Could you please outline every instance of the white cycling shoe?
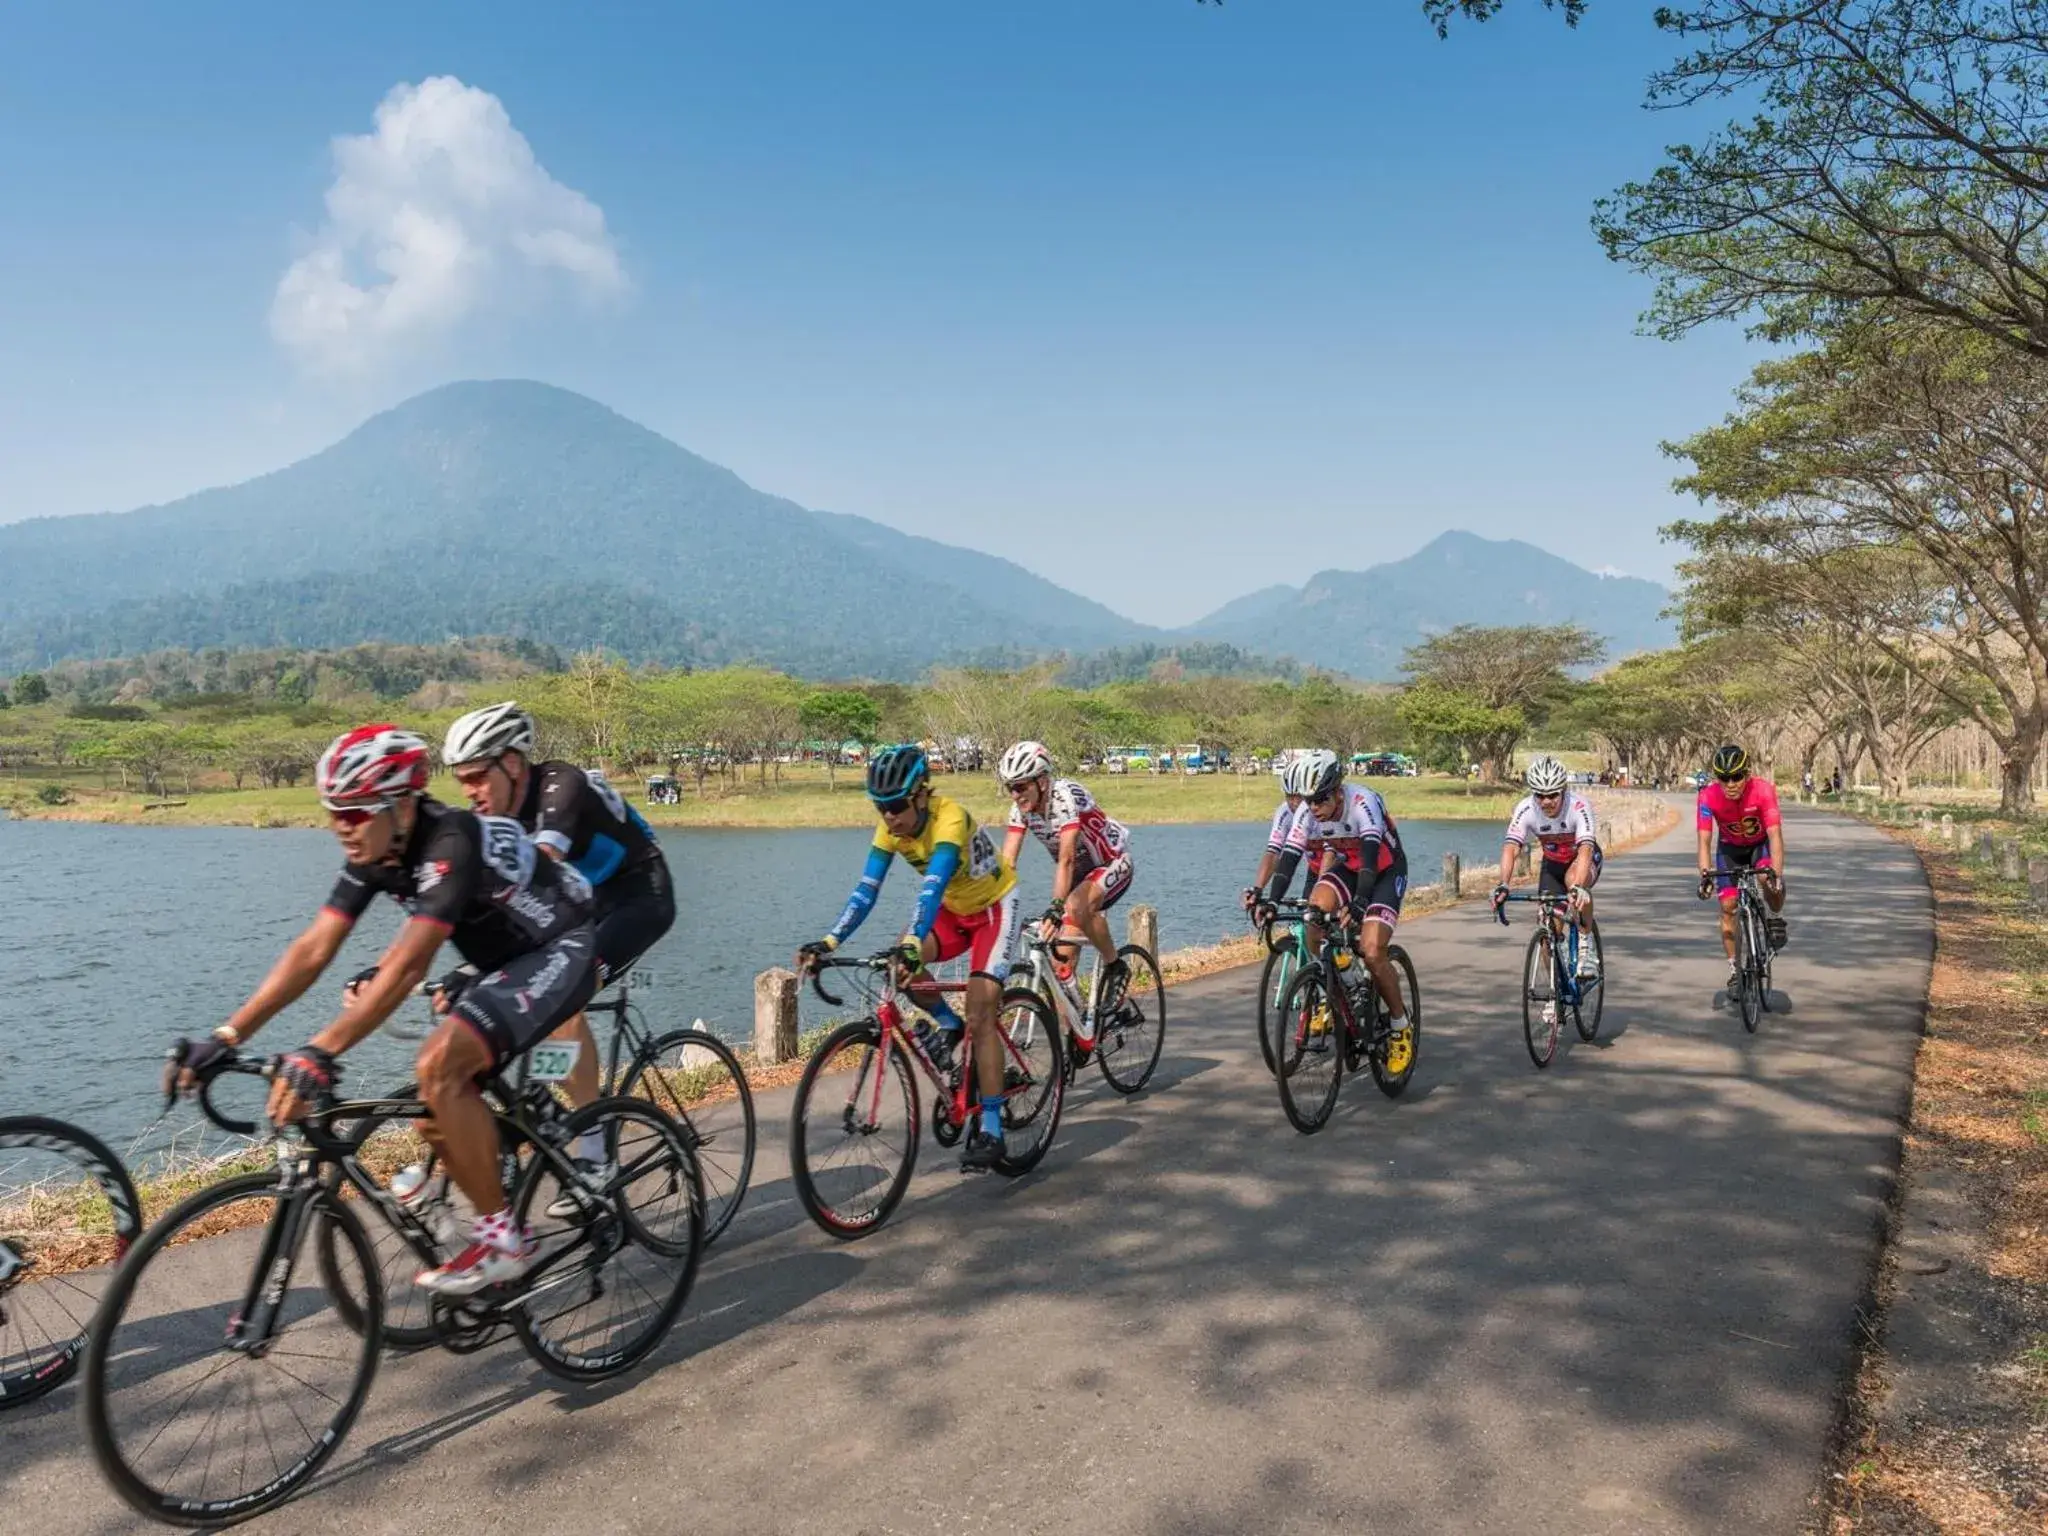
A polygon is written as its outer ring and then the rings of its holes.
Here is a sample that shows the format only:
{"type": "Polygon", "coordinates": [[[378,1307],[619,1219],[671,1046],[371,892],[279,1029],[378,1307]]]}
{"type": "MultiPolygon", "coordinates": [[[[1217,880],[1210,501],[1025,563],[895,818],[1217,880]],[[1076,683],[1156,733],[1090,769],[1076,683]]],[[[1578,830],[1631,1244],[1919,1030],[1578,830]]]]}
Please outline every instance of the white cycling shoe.
{"type": "Polygon", "coordinates": [[[463,1297],[520,1279],[532,1268],[539,1255],[539,1246],[529,1233],[519,1233],[519,1247],[510,1249],[476,1237],[455,1257],[442,1265],[419,1272],[414,1279],[415,1286],[437,1295],[463,1297]]]}
{"type": "MultiPolygon", "coordinates": [[[[601,1162],[572,1157],[571,1161],[587,1191],[594,1197],[599,1196],[618,1176],[618,1164],[609,1160],[601,1162]]],[[[584,1214],[590,1207],[566,1187],[545,1207],[545,1214],[551,1219],[568,1221],[584,1214]]]]}

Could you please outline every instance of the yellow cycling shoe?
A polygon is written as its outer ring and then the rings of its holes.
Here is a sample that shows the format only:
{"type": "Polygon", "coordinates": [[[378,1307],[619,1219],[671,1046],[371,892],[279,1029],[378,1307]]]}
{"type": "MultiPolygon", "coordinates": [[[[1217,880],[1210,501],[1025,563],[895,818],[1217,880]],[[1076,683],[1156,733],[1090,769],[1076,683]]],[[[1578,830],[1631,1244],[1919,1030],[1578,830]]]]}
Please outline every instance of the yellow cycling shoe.
{"type": "Polygon", "coordinates": [[[1385,1068],[1389,1076],[1397,1077],[1405,1073],[1414,1061],[1414,1036],[1412,1027],[1405,1024],[1400,1029],[1390,1032],[1386,1045],[1385,1068]]]}

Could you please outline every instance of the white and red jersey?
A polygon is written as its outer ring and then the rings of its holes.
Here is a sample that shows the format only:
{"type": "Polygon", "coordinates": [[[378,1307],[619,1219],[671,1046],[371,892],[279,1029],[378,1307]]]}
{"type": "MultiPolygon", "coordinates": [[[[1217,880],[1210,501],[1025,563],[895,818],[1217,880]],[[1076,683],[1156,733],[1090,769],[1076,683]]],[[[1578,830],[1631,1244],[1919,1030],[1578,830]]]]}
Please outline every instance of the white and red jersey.
{"type": "Polygon", "coordinates": [[[1106,815],[1083,785],[1071,779],[1054,779],[1042,811],[1029,815],[1013,802],[1008,826],[1011,831],[1029,831],[1058,859],[1063,833],[1077,829],[1076,874],[1112,863],[1128,851],[1129,835],[1124,825],[1106,815]]]}
{"type": "Polygon", "coordinates": [[[1285,850],[1289,844],[1289,838],[1296,824],[1312,818],[1305,801],[1291,807],[1284,796],[1275,812],[1266,847],[1269,852],[1277,854],[1285,850]]]}
{"type": "Polygon", "coordinates": [[[1342,864],[1355,871],[1364,869],[1367,845],[1377,845],[1373,872],[1388,870],[1403,856],[1398,831],[1378,792],[1355,784],[1346,786],[1337,816],[1327,821],[1314,812],[1304,799],[1301,815],[1288,835],[1287,849],[1316,856],[1327,850],[1334,851],[1342,864]]]}
{"type": "Polygon", "coordinates": [[[1523,798],[1513,811],[1505,836],[1506,842],[1525,847],[1532,837],[1540,844],[1542,859],[1554,863],[1570,863],[1579,847],[1589,844],[1598,845],[1596,820],[1590,804],[1583,796],[1567,792],[1555,816],[1544,815],[1532,794],[1523,798]]]}

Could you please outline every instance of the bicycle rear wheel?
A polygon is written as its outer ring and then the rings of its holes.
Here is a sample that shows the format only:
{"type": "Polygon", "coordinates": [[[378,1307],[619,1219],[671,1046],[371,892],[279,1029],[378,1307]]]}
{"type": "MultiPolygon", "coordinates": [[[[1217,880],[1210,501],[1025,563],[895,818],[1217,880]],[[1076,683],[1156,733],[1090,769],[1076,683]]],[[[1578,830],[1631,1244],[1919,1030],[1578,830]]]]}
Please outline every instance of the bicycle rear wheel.
{"type": "Polygon", "coordinates": [[[873,1017],[843,1025],[825,1039],[806,1064],[794,1097],[789,1138],[792,1183],[802,1207],[826,1233],[848,1241],[879,1228],[899,1203],[914,1171],[919,1135],[917,1092],[910,1066],[873,1017]]]}
{"type": "Polygon", "coordinates": [[[598,1381],[629,1370],[659,1344],[690,1293],[704,1244],[704,1194],[687,1130],[644,1099],[613,1097],[597,1100],[572,1114],[562,1130],[566,1141],[591,1131],[603,1136],[610,1176],[596,1189],[537,1155],[528,1161],[513,1199],[514,1210],[532,1229],[542,1255],[510,1313],[513,1326],[529,1353],[549,1372],[573,1381],[598,1381]],[[565,1198],[575,1214],[549,1215],[565,1198]]]}
{"type": "Polygon", "coordinates": [[[372,1248],[354,1211],[318,1192],[280,1190],[278,1174],[259,1172],[231,1179],[192,1195],[148,1229],[116,1271],[90,1332],[81,1402],[94,1457],[117,1494],[138,1512],[173,1525],[216,1526],[243,1520],[280,1504],[311,1479],[344,1438],[368,1396],[378,1358],[383,1292],[372,1248]],[[340,1317],[308,1249],[329,1223],[338,1229],[348,1290],[366,1325],[359,1332],[340,1317]],[[275,1328],[261,1344],[234,1346],[248,1298],[260,1288],[267,1307],[272,1286],[278,1291],[275,1328]]]}
{"type": "Polygon", "coordinates": [[[1303,1134],[1312,1134],[1327,1122],[1337,1098],[1343,1070],[1342,1024],[1337,1002],[1330,996],[1321,964],[1301,969],[1290,985],[1277,1016],[1274,1045],[1280,1069],[1276,1074],[1282,1107],[1290,1123],[1303,1134]]]}
{"type": "Polygon", "coordinates": [[[1756,951],[1757,945],[1756,922],[1746,903],[1738,914],[1737,931],[1737,960],[1739,971],[1739,1007],[1745,1031],[1754,1033],[1758,1026],[1762,1010],[1761,982],[1756,951]]]}
{"type": "Polygon", "coordinates": [[[1020,1176],[1035,1167],[1052,1145],[1062,1111],[1066,1076],[1061,1051],[1061,1034],[1056,1013],[1034,992],[1017,988],[1002,995],[999,1020],[1004,1043],[1004,1156],[996,1168],[1006,1176],[1020,1176]]]}
{"type": "Polygon", "coordinates": [[[704,1227],[707,1244],[717,1238],[733,1220],[749,1186],[756,1141],[754,1105],[746,1076],[730,1047],[706,1031],[685,1028],[662,1035],[636,1056],[616,1092],[647,1099],[695,1135],[694,1151],[703,1180],[706,1203],[704,1227]]]}
{"type": "Polygon", "coordinates": [[[1126,966],[1128,979],[1122,1001],[1110,1020],[1098,1020],[1095,1058],[1106,1082],[1117,1093],[1128,1096],[1139,1092],[1152,1077],[1162,1052],[1167,1003],[1158,964],[1148,950],[1127,943],[1117,953],[1126,966]]]}
{"type": "Polygon", "coordinates": [[[1269,1037],[1270,1020],[1279,1011],[1287,989],[1299,967],[1295,941],[1291,936],[1280,945],[1269,950],[1263,965],[1258,1001],[1257,1021],[1260,1050],[1269,1074],[1277,1071],[1272,1041],[1269,1037]]]}
{"type": "Polygon", "coordinates": [[[1597,1038],[1604,1009],[1604,995],[1607,976],[1603,949],[1596,921],[1589,918],[1583,923],[1580,940],[1583,954],[1589,945],[1597,974],[1595,979],[1578,981],[1581,998],[1574,1010],[1574,1019],[1581,1041],[1592,1042],[1597,1038]]]}
{"type": "Polygon", "coordinates": [[[1546,920],[1539,918],[1537,930],[1531,936],[1526,954],[1522,998],[1525,1040],[1530,1058],[1538,1069],[1548,1068],[1554,1058],[1558,1040],[1560,999],[1552,939],[1546,920]]]}
{"type": "MultiPolygon", "coordinates": [[[[1411,958],[1402,946],[1393,943],[1388,950],[1388,961],[1395,967],[1404,999],[1407,1020],[1410,1027],[1410,1047],[1405,1065],[1398,1074],[1388,1070],[1385,1039],[1375,1040],[1369,1056],[1373,1077],[1380,1091],[1389,1098],[1398,1098],[1411,1082],[1419,1060],[1423,1023],[1423,1014],[1417,977],[1411,958]]],[[[1384,1009],[1375,992],[1374,1003],[1376,1021],[1384,1009]]]]}
{"type": "Polygon", "coordinates": [[[140,1208],[134,1187],[119,1159],[102,1142],[81,1129],[53,1119],[27,1116],[0,1118],[0,1410],[35,1400],[70,1378],[85,1347],[88,1326],[119,1262],[141,1231],[140,1208]]]}

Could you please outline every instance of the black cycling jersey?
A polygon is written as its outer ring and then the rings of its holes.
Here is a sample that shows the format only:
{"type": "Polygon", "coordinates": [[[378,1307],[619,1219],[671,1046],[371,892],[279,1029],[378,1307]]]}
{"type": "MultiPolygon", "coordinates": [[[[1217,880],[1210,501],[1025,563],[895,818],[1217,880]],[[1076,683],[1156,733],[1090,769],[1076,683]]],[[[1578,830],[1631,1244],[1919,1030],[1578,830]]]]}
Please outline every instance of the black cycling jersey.
{"type": "Polygon", "coordinates": [[[393,860],[375,865],[346,864],[325,906],[353,922],[366,911],[379,891],[391,895],[413,916],[448,928],[450,941],[466,961],[484,971],[496,970],[512,959],[540,949],[564,933],[592,920],[593,898],[588,882],[572,867],[544,857],[516,821],[459,810],[422,797],[411,837],[393,860]]]}
{"type": "Polygon", "coordinates": [[[650,828],[600,772],[555,760],[534,765],[523,800],[514,815],[538,844],[552,848],[596,886],[662,857],[650,828]]]}

